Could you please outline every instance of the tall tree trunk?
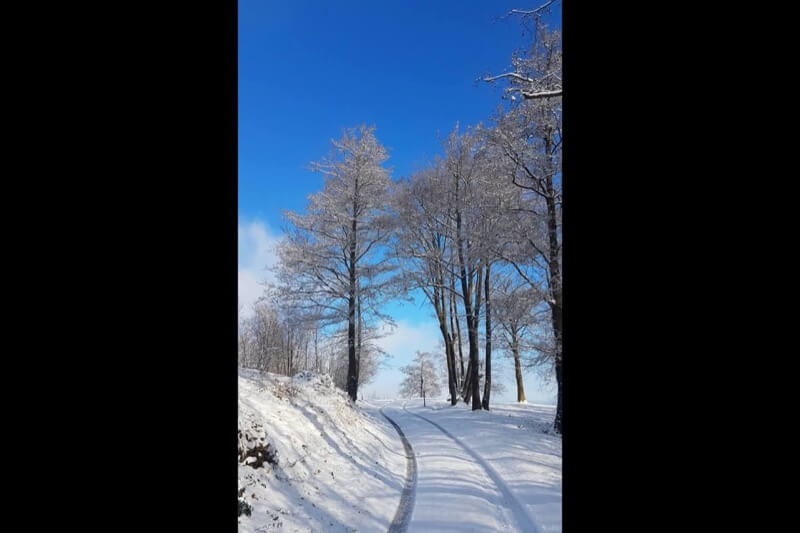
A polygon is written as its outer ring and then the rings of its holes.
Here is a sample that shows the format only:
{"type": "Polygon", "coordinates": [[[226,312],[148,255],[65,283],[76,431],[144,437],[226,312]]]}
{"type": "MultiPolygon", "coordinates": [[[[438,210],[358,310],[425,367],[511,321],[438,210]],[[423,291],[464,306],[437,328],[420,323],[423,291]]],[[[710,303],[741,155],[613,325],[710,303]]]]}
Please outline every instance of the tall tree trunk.
{"type": "Polygon", "coordinates": [[[447,307],[448,311],[447,316],[449,323],[451,337],[452,353],[454,378],[454,382],[456,390],[460,389],[462,381],[462,377],[458,367],[458,363],[455,357],[455,325],[453,320],[452,305],[452,293],[450,293],[447,307]]]}
{"type": "MultiPolygon", "coordinates": [[[[472,306],[471,297],[465,300],[465,304],[467,317],[469,349],[469,361],[467,375],[469,382],[466,393],[465,401],[472,404],[472,409],[477,410],[482,408],[480,397],[479,382],[479,353],[478,322],[482,274],[482,267],[478,270],[476,294],[477,303],[474,310],[472,306]]],[[[471,290],[467,290],[465,294],[470,294],[471,290]]],[[[466,285],[462,278],[462,286],[466,285]]]]}
{"type": "Polygon", "coordinates": [[[465,375],[460,325],[460,321],[457,314],[457,307],[454,299],[455,287],[454,276],[451,273],[450,278],[450,285],[451,289],[450,294],[450,307],[451,331],[455,335],[457,335],[459,359],[460,364],[459,383],[459,388],[463,387],[465,375]],[[453,322],[455,323],[455,327],[453,327],[453,322]]]}
{"type": "MultiPolygon", "coordinates": [[[[546,191],[547,217],[549,254],[548,261],[549,285],[551,296],[550,306],[552,314],[552,322],[555,344],[555,367],[558,392],[554,429],[558,434],[562,433],[563,427],[563,355],[562,290],[557,223],[558,219],[554,187],[552,181],[552,175],[548,174],[545,181],[546,191]]],[[[545,139],[545,147],[549,154],[549,139],[545,139]]]]}
{"type": "Polygon", "coordinates": [[[315,370],[318,374],[321,370],[318,351],[318,334],[319,326],[318,322],[315,326],[314,346],[315,370]]]}
{"type": "Polygon", "coordinates": [[[477,324],[473,319],[471,306],[467,313],[468,330],[469,352],[469,363],[472,368],[472,372],[469,377],[470,381],[471,401],[473,411],[482,408],[480,399],[478,369],[479,363],[479,358],[477,324]]]}
{"type": "Polygon", "coordinates": [[[469,404],[471,397],[471,389],[472,381],[471,377],[473,369],[471,361],[468,361],[468,364],[464,378],[462,386],[462,398],[465,403],[469,404]]]}
{"type": "Polygon", "coordinates": [[[557,403],[556,416],[554,424],[554,428],[557,433],[561,434],[563,430],[563,375],[562,364],[560,360],[557,360],[555,367],[558,391],[557,392],[557,403]]]}
{"type": "Polygon", "coordinates": [[[458,399],[458,393],[457,374],[452,336],[448,334],[449,366],[449,372],[452,377],[449,381],[450,399],[451,406],[456,406],[458,399]]]}
{"type": "Polygon", "coordinates": [[[422,397],[423,397],[424,406],[426,406],[425,401],[424,379],[424,365],[421,364],[421,369],[420,373],[421,381],[421,388],[420,392],[422,397]]]}
{"type": "Polygon", "coordinates": [[[473,344],[475,348],[475,360],[474,371],[472,379],[474,380],[472,391],[473,396],[472,401],[472,406],[473,410],[482,409],[482,404],[480,394],[480,390],[479,337],[479,322],[482,292],[483,272],[483,264],[478,269],[476,277],[475,303],[472,316],[472,326],[473,344]]]}
{"type": "Polygon", "coordinates": [[[457,402],[457,394],[455,370],[452,339],[446,328],[446,323],[441,321],[440,322],[440,330],[444,339],[448,376],[448,387],[450,394],[451,405],[455,405],[457,402]]]}
{"type": "Polygon", "coordinates": [[[291,327],[287,327],[287,357],[286,364],[285,375],[290,375],[292,360],[292,352],[293,346],[291,340],[291,327]]]}
{"type": "Polygon", "coordinates": [[[519,343],[517,333],[517,323],[512,323],[510,328],[511,334],[511,348],[514,359],[517,390],[517,402],[525,402],[526,400],[524,389],[524,385],[519,354],[519,343]]]}
{"type": "Polygon", "coordinates": [[[362,331],[363,325],[360,294],[360,279],[357,282],[357,301],[356,299],[357,307],[357,339],[356,362],[355,377],[356,375],[356,383],[358,383],[360,379],[360,361],[362,346],[362,331]]]}
{"type": "MultiPolygon", "coordinates": [[[[478,375],[477,368],[479,364],[479,353],[477,333],[477,321],[473,315],[472,300],[472,277],[467,278],[467,271],[463,249],[464,241],[462,234],[462,224],[460,211],[456,211],[456,225],[457,247],[460,271],[460,278],[468,328],[469,356],[470,365],[473,371],[470,377],[471,401],[473,410],[478,410],[482,408],[480,398],[478,375]]],[[[479,268],[478,278],[478,285],[476,299],[480,297],[481,272],[479,268]]],[[[458,194],[458,180],[456,180],[456,194],[458,194]]]]}
{"type": "MultiPolygon", "coordinates": [[[[351,400],[355,401],[357,397],[357,379],[355,375],[356,360],[355,349],[355,291],[353,286],[348,301],[348,359],[347,382],[347,392],[351,400]]],[[[352,286],[354,284],[351,279],[352,286]]]]}
{"type": "Polygon", "coordinates": [[[354,198],[353,209],[353,217],[351,227],[351,231],[349,257],[349,284],[348,307],[348,359],[347,382],[347,392],[350,398],[354,403],[357,399],[358,379],[357,375],[356,344],[356,320],[355,316],[356,308],[356,264],[357,228],[356,214],[357,212],[357,204],[354,198]]]}
{"type": "Polygon", "coordinates": [[[457,401],[457,395],[456,372],[454,355],[453,340],[451,335],[447,328],[447,315],[443,273],[440,266],[438,284],[442,287],[438,291],[440,302],[438,307],[440,311],[439,316],[440,327],[444,340],[446,353],[448,374],[448,385],[451,405],[456,405],[457,401]]]}
{"type": "Polygon", "coordinates": [[[491,315],[490,292],[490,263],[487,262],[484,282],[486,314],[485,319],[485,334],[486,338],[485,357],[485,374],[484,393],[482,405],[483,409],[489,410],[490,395],[491,389],[491,354],[492,344],[491,315]]]}

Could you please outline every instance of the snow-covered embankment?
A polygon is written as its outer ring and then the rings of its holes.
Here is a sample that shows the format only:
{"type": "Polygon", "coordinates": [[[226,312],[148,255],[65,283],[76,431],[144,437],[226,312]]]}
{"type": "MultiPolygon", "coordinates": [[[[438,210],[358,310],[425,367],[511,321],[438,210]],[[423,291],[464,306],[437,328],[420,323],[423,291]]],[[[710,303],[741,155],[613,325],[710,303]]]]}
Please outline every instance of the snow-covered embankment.
{"type": "Polygon", "coordinates": [[[239,531],[246,532],[278,530],[295,531],[387,531],[397,509],[405,480],[406,460],[403,446],[396,432],[386,421],[351,404],[343,391],[335,387],[328,377],[302,373],[292,378],[246,370],[239,370],[239,435],[240,443],[239,484],[240,500],[247,502],[251,513],[239,516],[239,531]]]}

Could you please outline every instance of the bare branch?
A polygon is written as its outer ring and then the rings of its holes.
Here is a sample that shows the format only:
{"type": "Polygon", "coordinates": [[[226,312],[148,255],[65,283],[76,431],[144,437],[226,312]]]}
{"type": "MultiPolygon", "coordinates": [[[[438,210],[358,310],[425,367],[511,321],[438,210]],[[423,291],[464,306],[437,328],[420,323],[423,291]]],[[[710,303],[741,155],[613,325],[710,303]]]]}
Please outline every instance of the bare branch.
{"type": "Polygon", "coordinates": [[[507,77],[511,77],[515,79],[529,83],[534,83],[533,79],[523,76],[518,73],[513,72],[506,73],[494,76],[482,78],[482,81],[487,82],[492,82],[498,79],[507,77]]]}
{"type": "Polygon", "coordinates": [[[547,91],[531,92],[521,91],[521,93],[525,99],[536,99],[556,97],[560,97],[563,93],[563,89],[558,89],[556,90],[547,91]]]}
{"type": "Polygon", "coordinates": [[[534,15],[543,13],[546,9],[550,7],[556,0],[550,0],[544,4],[532,10],[524,10],[514,9],[510,10],[506,17],[516,14],[522,15],[523,17],[526,16],[534,15]]]}

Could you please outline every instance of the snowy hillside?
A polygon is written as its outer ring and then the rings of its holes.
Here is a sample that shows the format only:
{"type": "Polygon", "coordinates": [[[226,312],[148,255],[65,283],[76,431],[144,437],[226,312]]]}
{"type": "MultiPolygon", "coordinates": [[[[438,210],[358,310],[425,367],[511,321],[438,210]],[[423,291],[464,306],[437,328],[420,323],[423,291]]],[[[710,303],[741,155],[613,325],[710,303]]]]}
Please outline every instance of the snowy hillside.
{"type": "Polygon", "coordinates": [[[403,446],[395,430],[381,417],[351,406],[344,392],[334,387],[328,377],[302,373],[293,378],[244,370],[239,371],[239,434],[240,444],[239,485],[240,501],[246,501],[250,508],[250,515],[240,514],[239,532],[287,531],[386,532],[397,510],[406,472],[406,458],[403,446]],[[252,457],[245,457],[247,450],[265,450],[262,454],[251,452],[252,457]]]}

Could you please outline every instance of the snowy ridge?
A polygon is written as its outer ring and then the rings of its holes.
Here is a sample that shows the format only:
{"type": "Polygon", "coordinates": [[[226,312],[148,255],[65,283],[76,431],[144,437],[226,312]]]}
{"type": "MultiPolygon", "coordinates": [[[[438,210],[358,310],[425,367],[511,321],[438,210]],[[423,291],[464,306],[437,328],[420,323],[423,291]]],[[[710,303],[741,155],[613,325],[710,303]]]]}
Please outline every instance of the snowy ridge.
{"type": "Polygon", "coordinates": [[[239,497],[249,505],[252,513],[239,516],[239,532],[287,531],[386,532],[397,510],[405,482],[406,454],[394,428],[385,421],[351,404],[345,393],[335,387],[328,376],[304,372],[292,378],[248,370],[239,370],[239,418],[240,442],[255,439],[266,444],[275,453],[274,462],[266,461],[257,469],[239,460],[239,497]]]}

